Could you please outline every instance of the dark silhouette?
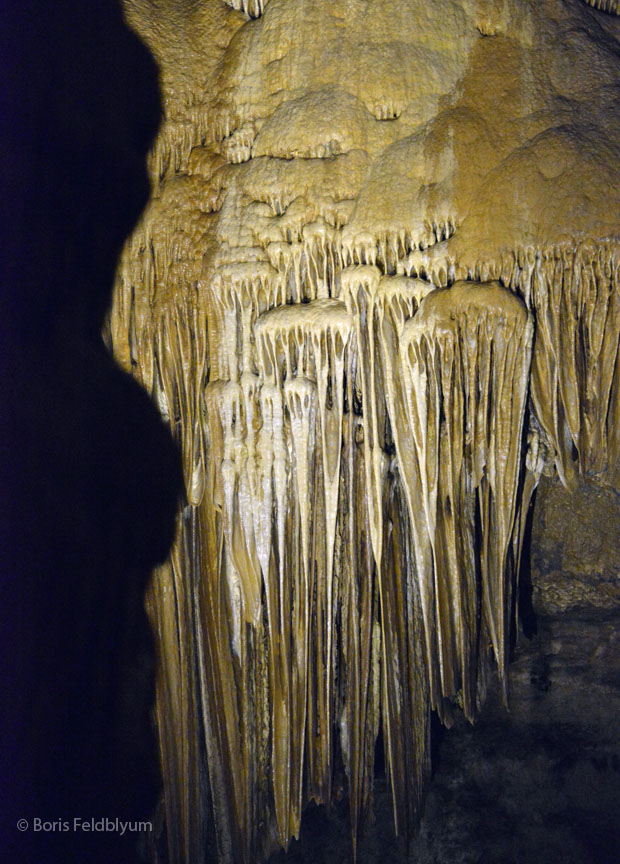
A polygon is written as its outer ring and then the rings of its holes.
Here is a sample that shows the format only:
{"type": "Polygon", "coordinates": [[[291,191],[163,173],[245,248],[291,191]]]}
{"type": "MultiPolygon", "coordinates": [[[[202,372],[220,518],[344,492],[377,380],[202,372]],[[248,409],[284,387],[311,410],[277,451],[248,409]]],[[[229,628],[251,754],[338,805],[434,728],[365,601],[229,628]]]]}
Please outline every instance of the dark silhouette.
{"type": "Polygon", "coordinates": [[[149,195],[144,159],[160,118],[156,68],[146,49],[125,26],[115,0],[8,0],[2,11],[1,81],[3,254],[0,320],[0,437],[2,564],[0,587],[2,768],[0,805],[4,827],[1,848],[18,862],[129,862],[138,860],[135,833],[72,831],[74,817],[149,820],[156,806],[160,785],[155,738],[151,715],[155,667],[153,641],[142,603],[152,567],[166,556],[173,536],[174,514],[181,481],[179,454],[146,394],[113,364],[101,342],[100,331],[109,302],[118,253],[149,195]],[[17,818],[70,821],[70,830],[18,832],[17,818]]]}

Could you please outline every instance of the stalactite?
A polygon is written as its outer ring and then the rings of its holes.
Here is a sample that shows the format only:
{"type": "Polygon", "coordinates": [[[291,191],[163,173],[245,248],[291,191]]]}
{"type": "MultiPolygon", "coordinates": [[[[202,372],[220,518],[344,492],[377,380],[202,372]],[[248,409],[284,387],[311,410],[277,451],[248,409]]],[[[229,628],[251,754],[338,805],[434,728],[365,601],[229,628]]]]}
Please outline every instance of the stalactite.
{"type": "Polygon", "coordinates": [[[376,578],[368,518],[368,510],[365,498],[359,494],[365,483],[362,418],[353,411],[356,356],[351,351],[347,379],[347,402],[349,409],[345,416],[344,445],[344,480],[342,513],[342,568],[340,576],[343,584],[341,615],[342,654],[340,660],[340,741],[348,782],[350,820],[353,851],[355,855],[365,818],[371,808],[375,743],[378,734],[380,715],[380,632],[376,578]]]}
{"type": "MultiPolygon", "coordinates": [[[[297,687],[314,692],[318,716],[309,718],[309,782],[312,794],[318,802],[329,801],[331,796],[333,703],[334,633],[335,606],[334,589],[334,549],[336,534],[342,439],[345,355],[350,331],[350,321],[342,303],[324,298],[307,304],[283,306],[266,313],[256,324],[260,374],[278,402],[271,401],[272,413],[262,418],[274,440],[274,488],[276,501],[278,546],[279,628],[273,610],[272,628],[286,644],[286,663],[290,652],[304,652],[297,664],[297,687]],[[316,441],[315,484],[319,469],[322,479],[322,508],[315,504],[312,522],[314,532],[313,545],[319,543],[320,553],[302,564],[302,574],[310,576],[295,598],[293,606],[304,619],[301,630],[290,630],[289,617],[290,596],[288,584],[294,573],[284,570],[291,539],[286,533],[287,518],[288,454],[285,438],[282,389],[285,395],[291,419],[290,428],[299,433],[294,440],[295,471],[301,512],[307,517],[308,502],[301,503],[307,495],[311,502],[321,493],[317,487],[299,488],[300,479],[307,479],[316,441]],[[310,669],[307,656],[311,623],[308,619],[309,596],[316,592],[316,652],[310,669]],[[301,450],[304,439],[313,450],[301,450]]],[[[282,759],[274,752],[274,768],[277,774],[281,760],[288,773],[292,764],[303,765],[303,743],[301,753],[286,753],[282,759]]],[[[274,693],[274,705],[282,704],[283,694],[295,691],[287,666],[281,693],[274,693]]],[[[282,776],[275,790],[277,802],[281,796],[288,801],[290,777],[282,776]]],[[[283,843],[290,834],[290,820],[278,818],[283,843]]],[[[299,828],[301,795],[296,793],[297,808],[291,823],[299,828]]],[[[302,525],[302,552],[308,541],[309,524],[302,525]]],[[[287,706],[281,724],[287,730],[292,712],[287,706]]],[[[304,722],[298,730],[298,747],[304,736],[304,722]]]]}
{"type": "Polygon", "coordinates": [[[436,645],[429,646],[433,667],[438,667],[442,696],[460,700],[465,714],[473,720],[477,709],[477,667],[486,663],[487,643],[492,646],[501,679],[505,681],[515,570],[512,553],[522,462],[522,431],[525,412],[533,325],[521,300],[497,283],[478,285],[459,283],[451,288],[438,290],[425,297],[416,316],[405,325],[401,342],[400,363],[405,386],[409,433],[418,461],[422,504],[410,516],[420,527],[414,534],[428,546],[418,553],[422,566],[418,575],[425,600],[427,631],[436,636],[436,645]]]}
{"type": "Polygon", "coordinates": [[[578,247],[556,248],[537,258],[532,279],[532,303],[536,313],[537,328],[532,373],[532,395],[537,417],[553,444],[558,472],[565,485],[574,482],[575,471],[600,473],[609,465],[615,465],[620,455],[616,430],[620,421],[616,395],[620,350],[620,260],[616,243],[585,244],[578,247]]]}
{"type": "Polygon", "coordinates": [[[406,837],[415,823],[420,795],[426,779],[428,754],[428,692],[422,656],[423,630],[408,544],[408,519],[395,463],[389,472],[390,438],[399,436],[388,428],[388,413],[394,404],[392,352],[400,337],[405,320],[414,315],[422,296],[432,290],[432,286],[402,277],[382,277],[377,267],[363,265],[346,268],[341,274],[341,290],[355,323],[358,357],[354,382],[358,380],[364,412],[362,424],[366,498],[369,515],[369,534],[378,578],[382,655],[382,709],[388,769],[393,792],[396,831],[406,837]]]}

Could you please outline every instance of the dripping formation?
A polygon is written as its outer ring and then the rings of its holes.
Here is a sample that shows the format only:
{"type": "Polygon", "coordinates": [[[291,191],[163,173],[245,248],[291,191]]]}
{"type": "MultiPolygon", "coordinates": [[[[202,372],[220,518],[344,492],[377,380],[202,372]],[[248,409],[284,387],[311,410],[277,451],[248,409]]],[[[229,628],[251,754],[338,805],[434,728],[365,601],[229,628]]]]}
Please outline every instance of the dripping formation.
{"type": "Polygon", "coordinates": [[[618,4],[617,0],[586,0],[590,5],[594,7],[603,11],[617,14],[619,10],[618,4]]]}
{"type": "Polygon", "coordinates": [[[620,130],[614,116],[619,32],[612,2],[523,3],[459,0],[371,3],[383,41],[368,36],[366,3],[300,2],[293,16],[285,0],[208,0],[190,5],[126,0],[127,17],[160,62],[165,117],[150,158],[152,198],[120,261],[106,338],[117,359],[151,394],[181,447],[186,489],[171,557],[154,575],[148,606],[160,654],[156,704],[170,862],[201,862],[214,836],[220,862],[257,862],[298,835],[307,802],[330,805],[346,786],[354,853],[371,810],[375,744],[381,725],[397,833],[407,839],[416,827],[429,774],[431,710],[448,726],[459,709],[473,722],[494,668],[504,689],[518,614],[516,588],[527,509],[542,472],[556,472],[566,486],[585,473],[605,479],[620,457],[620,268],[618,229],[620,130]],[[597,50],[597,79],[586,64],[597,50]]]}

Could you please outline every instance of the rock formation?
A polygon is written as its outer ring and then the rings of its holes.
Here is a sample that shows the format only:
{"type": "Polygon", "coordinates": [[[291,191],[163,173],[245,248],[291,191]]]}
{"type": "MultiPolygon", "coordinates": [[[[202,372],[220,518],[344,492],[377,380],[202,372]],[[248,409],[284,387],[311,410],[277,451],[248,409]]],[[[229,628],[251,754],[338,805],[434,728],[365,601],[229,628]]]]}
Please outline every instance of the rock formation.
{"type": "Polygon", "coordinates": [[[171,558],[154,576],[148,604],[160,654],[157,707],[170,861],[202,862],[208,836],[215,835],[220,862],[257,862],[298,834],[306,802],[329,803],[347,786],[353,850],[371,808],[375,743],[381,723],[397,833],[407,838],[416,826],[429,769],[430,711],[449,724],[457,710],[474,721],[494,665],[504,688],[517,608],[516,584],[528,506],[541,474],[556,472],[567,488],[587,474],[611,484],[620,453],[620,66],[620,26],[614,1],[532,0],[125,0],[127,19],[147,43],[159,63],[165,115],[150,158],[152,198],[121,259],[106,336],[115,357],[152,394],[182,450],[185,486],[171,558]]]}

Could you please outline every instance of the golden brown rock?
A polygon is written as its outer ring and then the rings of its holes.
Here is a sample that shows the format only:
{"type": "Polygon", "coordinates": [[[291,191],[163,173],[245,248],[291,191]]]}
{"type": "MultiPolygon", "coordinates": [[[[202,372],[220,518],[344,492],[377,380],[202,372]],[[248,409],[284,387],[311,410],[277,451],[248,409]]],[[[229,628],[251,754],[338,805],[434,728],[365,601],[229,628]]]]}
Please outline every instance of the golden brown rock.
{"type": "Polygon", "coordinates": [[[160,66],[164,116],[150,161],[153,197],[120,262],[107,336],[116,357],[152,394],[182,448],[186,488],[172,557],[155,575],[148,605],[161,652],[157,704],[171,862],[203,860],[208,830],[214,830],[221,862],[254,862],[298,834],[303,806],[310,800],[329,804],[335,793],[338,753],[347,774],[353,845],[371,808],[374,748],[381,718],[397,830],[406,837],[415,825],[429,768],[429,715],[433,707],[448,724],[457,704],[474,719],[493,655],[504,680],[526,512],[542,471],[556,467],[562,482],[616,465],[620,446],[620,292],[618,286],[620,219],[619,23],[614,2],[483,0],[239,0],[187,2],[126,0],[127,20],[145,38],[160,66]]]}

